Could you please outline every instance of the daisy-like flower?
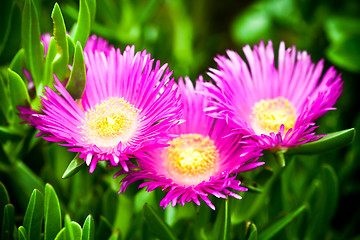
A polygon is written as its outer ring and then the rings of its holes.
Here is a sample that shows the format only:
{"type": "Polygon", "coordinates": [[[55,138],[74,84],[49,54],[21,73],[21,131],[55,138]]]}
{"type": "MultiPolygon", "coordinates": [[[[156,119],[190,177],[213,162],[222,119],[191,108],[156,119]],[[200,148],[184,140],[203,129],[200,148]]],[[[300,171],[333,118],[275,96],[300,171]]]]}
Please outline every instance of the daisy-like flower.
{"type": "MultiPolygon", "coordinates": [[[[173,207],[178,203],[184,204],[192,201],[199,205],[201,198],[210,208],[215,209],[215,207],[208,198],[209,194],[221,198],[227,198],[227,195],[240,199],[242,197],[233,191],[247,191],[245,187],[240,186],[240,181],[236,179],[236,174],[240,172],[251,170],[263,164],[263,162],[257,162],[260,152],[259,148],[253,145],[242,145],[240,136],[222,137],[230,133],[230,129],[224,120],[217,120],[206,115],[203,111],[204,107],[208,107],[208,100],[204,95],[196,94],[195,91],[204,91],[199,83],[203,81],[200,76],[195,90],[190,80],[186,78],[184,83],[180,78],[179,85],[179,90],[184,108],[183,116],[185,122],[171,129],[170,132],[179,136],[169,141],[169,147],[161,149],[153,149],[148,152],[148,156],[138,159],[138,166],[132,166],[128,175],[121,180],[122,184],[119,193],[124,192],[129,184],[139,180],[147,180],[140,184],[139,188],[147,186],[147,191],[151,191],[157,188],[160,188],[168,193],[159,204],[165,209],[169,203],[173,207]]],[[[113,177],[123,174],[125,171],[121,171],[113,177]]]]}
{"type": "Polygon", "coordinates": [[[171,137],[167,130],[179,123],[181,106],[178,99],[176,87],[166,64],[161,66],[159,61],[155,62],[146,51],[135,53],[135,46],[127,46],[122,54],[119,49],[111,47],[98,51],[95,43],[90,45],[84,53],[86,69],[86,84],[83,96],[79,99],[74,99],[56,77],[54,85],[57,92],[46,86],[43,98],[42,96],[42,113],[35,113],[29,114],[29,109],[19,108],[23,118],[38,129],[45,140],[61,143],[61,145],[70,147],[69,151],[80,152],[79,157],[84,159],[90,167],[90,172],[93,172],[98,161],[109,160],[112,165],[121,165],[125,171],[128,171],[126,160],[134,156],[141,156],[149,149],[165,146],[171,137]]]}
{"type": "Polygon", "coordinates": [[[227,51],[228,58],[224,56],[217,56],[216,60],[219,69],[210,69],[209,75],[215,82],[217,87],[209,83],[204,83],[213,102],[214,106],[207,109],[208,113],[215,118],[224,119],[239,132],[251,136],[265,149],[284,150],[289,147],[316,140],[323,136],[316,136],[314,131],[317,127],[313,122],[328,111],[333,109],[335,103],[342,91],[342,83],[340,75],[331,67],[323,74],[324,61],[322,60],[316,64],[312,63],[310,56],[305,52],[297,52],[294,46],[286,50],[284,42],[280,43],[277,63],[275,63],[272,43],[270,40],[266,46],[262,42],[252,50],[248,45],[243,48],[247,63],[234,51],[227,51]]]}

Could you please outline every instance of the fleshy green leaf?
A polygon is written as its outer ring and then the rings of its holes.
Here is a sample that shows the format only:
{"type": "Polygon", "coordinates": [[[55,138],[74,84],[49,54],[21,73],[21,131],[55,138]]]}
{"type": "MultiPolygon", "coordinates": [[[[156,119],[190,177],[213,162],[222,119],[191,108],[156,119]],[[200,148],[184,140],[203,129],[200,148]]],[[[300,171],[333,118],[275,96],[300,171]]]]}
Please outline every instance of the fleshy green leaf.
{"type": "Polygon", "coordinates": [[[77,43],[78,40],[81,44],[81,46],[85,46],[89,35],[90,34],[91,20],[90,11],[86,0],[80,0],[79,12],[78,17],[76,30],[74,38],[74,42],[77,43]]]}
{"type": "Polygon", "coordinates": [[[57,53],[57,49],[55,40],[52,36],[48,47],[47,54],[45,59],[44,72],[44,80],[43,78],[44,85],[51,87],[53,86],[49,85],[53,82],[53,71],[54,67],[53,66],[53,62],[55,58],[57,53]]]}
{"type": "Polygon", "coordinates": [[[27,232],[27,237],[32,240],[39,240],[42,238],[40,237],[41,233],[42,225],[44,209],[44,198],[42,194],[39,190],[35,189],[34,189],[30,198],[30,200],[26,211],[25,214],[23,225],[25,228],[27,232]]]}
{"type": "Polygon", "coordinates": [[[229,237],[231,227],[230,224],[231,224],[229,211],[228,200],[226,200],[224,205],[218,212],[217,216],[210,239],[222,239],[227,240],[225,239],[230,239],[230,235],[229,237]]]}
{"type": "Polygon", "coordinates": [[[3,215],[3,220],[2,224],[1,237],[2,240],[8,240],[13,239],[14,225],[14,208],[12,204],[7,204],[6,206],[5,204],[3,215]]]}
{"type": "Polygon", "coordinates": [[[38,18],[35,5],[34,6],[33,0],[25,0],[25,5],[23,10],[22,21],[22,30],[21,28],[22,36],[22,44],[25,51],[25,56],[26,62],[31,71],[31,73],[37,92],[41,92],[42,88],[41,84],[43,64],[44,52],[40,42],[40,30],[38,18]]]}
{"type": "Polygon", "coordinates": [[[9,66],[10,69],[18,73],[22,72],[23,68],[24,68],[25,56],[25,52],[23,48],[21,48],[16,54],[12,60],[9,66]]]}
{"type": "Polygon", "coordinates": [[[69,215],[66,215],[65,218],[65,238],[71,240],[77,240],[81,239],[82,231],[81,226],[77,223],[71,220],[69,215]]]}
{"type": "Polygon", "coordinates": [[[93,24],[95,19],[96,13],[96,0],[87,0],[88,7],[89,9],[90,17],[91,27],[93,24]]]}
{"type": "Polygon", "coordinates": [[[101,216],[100,217],[100,221],[99,226],[96,230],[95,234],[95,239],[107,239],[111,236],[112,230],[111,224],[109,222],[105,217],[101,216]]]}
{"type": "Polygon", "coordinates": [[[296,217],[306,209],[306,207],[307,206],[303,205],[293,212],[287,215],[274,223],[269,227],[265,229],[266,230],[260,232],[259,237],[260,240],[265,240],[270,239],[280,231],[286,226],[296,217]]]}
{"type": "Polygon", "coordinates": [[[143,208],[143,212],[145,220],[145,221],[148,225],[150,229],[155,235],[161,239],[176,239],[168,225],[165,223],[155,211],[152,207],[147,204],[145,204],[143,208]]]}
{"type": "Polygon", "coordinates": [[[61,210],[59,201],[56,193],[54,189],[51,185],[47,183],[45,187],[45,211],[44,218],[45,216],[44,236],[44,240],[51,240],[55,238],[57,234],[61,229],[61,210]]]}
{"type": "Polygon", "coordinates": [[[88,215],[84,223],[83,227],[82,240],[93,240],[95,236],[95,225],[94,220],[92,216],[93,215],[88,215]]]}
{"type": "Polygon", "coordinates": [[[65,240],[66,239],[65,236],[65,227],[61,229],[58,233],[55,238],[55,240],[65,240]]]}
{"type": "Polygon", "coordinates": [[[1,181],[0,184],[0,226],[2,226],[2,220],[3,212],[5,205],[10,203],[10,201],[8,193],[5,187],[1,181]]]}
{"type": "Polygon", "coordinates": [[[27,236],[26,229],[22,226],[21,225],[18,229],[18,234],[19,240],[27,240],[27,236]]]}
{"type": "Polygon", "coordinates": [[[329,60],[335,64],[349,71],[353,72],[360,73],[360,67],[358,63],[360,62],[360,34],[352,36],[351,36],[344,40],[344,41],[333,43],[330,45],[326,52],[326,54],[329,60]]]}
{"type": "Polygon", "coordinates": [[[69,178],[73,176],[78,172],[85,166],[85,162],[84,160],[79,158],[79,154],[80,156],[79,152],[75,157],[70,163],[64,173],[62,177],[64,179],[69,178]]]}
{"type": "Polygon", "coordinates": [[[258,235],[256,225],[253,223],[251,223],[248,229],[248,236],[247,240],[256,240],[258,239],[258,235]]]}
{"type": "MultiPolygon", "coordinates": [[[[10,121],[10,109],[11,105],[10,101],[9,101],[7,84],[6,79],[2,79],[4,78],[0,76],[0,100],[1,104],[0,105],[0,109],[8,122],[10,121]]],[[[1,113],[0,115],[1,117],[1,113]]]]}
{"type": "Polygon", "coordinates": [[[317,141],[312,142],[289,148],[286,153],[291,154],[317,154],[338,149],[348,145],[354,140],[355,134],[355,130],[356,129],[352,128],[350,129],[344,130],[328,134],[324,137],[317,141]]]}
{"type": "Polygon", "coordinates": [[[75,53],[73,67],[69,80],[66,86],[66,88],[71,95],[74,99],[80,99],[84,93],[86,81],[86,71],[84,59],[83,52],[82,48],[79,42],[77,42],[75,48],[75,53]]]}
{"type": "Polygon", "coordinates": [[[119,230],[120,229],[116,229],[109,238],[109,240],[120,240],[121,238],[121,234],[119,230]]]}
{"type": "Polygon", "coordinates": [[[12,70],[8,69],[9,83],[10,99],[11,97],[12,104],[14,107],[21,106],[30,106],[30,98],[26,87],[24,82],[20,76],[12,70]]]}
{"type": "Polygon", "coordinates": [[[56,2],[51,15],[51,16],[53,20],[54,27],[53,32],[57,47],[58,51],[58,56],[56,60],[54,62],[54,70],[57,77],[61,82],[67,78],[68,78],[70,71],[68,66],[69,60],[69,56],[67,36],[66,29],[63,17],[59,6],[56,2]]]}

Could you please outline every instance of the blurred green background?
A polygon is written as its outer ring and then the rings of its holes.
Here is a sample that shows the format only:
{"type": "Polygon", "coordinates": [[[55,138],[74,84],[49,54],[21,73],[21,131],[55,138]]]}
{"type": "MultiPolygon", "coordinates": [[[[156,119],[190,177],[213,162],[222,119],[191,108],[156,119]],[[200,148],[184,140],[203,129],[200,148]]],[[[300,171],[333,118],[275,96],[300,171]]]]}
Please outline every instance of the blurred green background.
{"type": "MultiPolygon", "coordinates": [[[[267,167],[241,177],[251,190],[243,195],[243,200],[230,199],[224,208],[224,200],[214,199],[218,211],[210,211],[203,202],[201,208],[190,202],[184,207],[168,208],[164,211],[157,206],[164,193],[159,190],[149,193],[132,186],[125,195],[117,195],[119,179],[112,180],[112,175],[117,169],[98,168],[92,175],[84,168],[72,178],[62,180],[63,173],[74,156],[64,148],[33,137],[37,133],[33,128],[15,123],[22,133],[11,133],[3,108],[0,117],[0,180],[6,188],[15,210],[15,223],[18,228],[22,223],[31,193],[35,187],[44,193],[45,183],[49,183],[54,187],[60,202],[62,216],[68,213],[72,220],[82,224],[89,213],[93,215],[95,222],[96,239],[144,239],[167,238],[158,233],[169,230],[179,239],[216,239],[227,229],[227,239],[255,239],[255,231],[260,239],[360,239],[360,177],[360,153],[358,136],[350,146],[327,153],[299,156],[287,156],[287,167],[277,172],[269,171],[267,167]],[[142,207],[146,201],[156,213],[149,218],[147,207],[142,207]],[[152,227],[154,215],[160,217],[160,227],[152,227]],[[222,224],[230,219],[231,227],[225,228],[222,224]]],[[[232,49],[241,53],[243,46],[258,44],[260,40],[272,40],[276,52],[281,41],[285,41],[287,47],[296,46],[298,50],[307,50],[315,63],[324,57],[326,69],[333,64],[342,75],[344,90],[336,105],[337,110],[329,112],[317,122],[320,126],[318,133],[327,133],[360,126],[360,97],[358,93],[360,73],[360,0],[335,1],[317,0],[276,0],[260,1],[152,0],[146,1],[134,0],[98,0],[95,19],[90,32],[105,38],[113,45],[122,49],[127,45],[135,44],[137,52],[146,49],[162,63],[168,63],[174,77],[188,76],[194,81],[201,73],[207,80],[206,72],[209,67],[216,67],[213,58],[218,54],[225,54],[226,49],[232,49]]],[[[1,80],[0,105],[6,101],[6,89],[8,85],[8,66],[21,46],[21,18],[24,0],[1,1],[0,16],[0,75],[1,80]]],[[[52,32],[51,12],[56,1],[34,0],[39,19],[41,33],[52,32]]],[[[69,32],[77,19],[79,6],[78,1],[58,1],[69,32]]]]}

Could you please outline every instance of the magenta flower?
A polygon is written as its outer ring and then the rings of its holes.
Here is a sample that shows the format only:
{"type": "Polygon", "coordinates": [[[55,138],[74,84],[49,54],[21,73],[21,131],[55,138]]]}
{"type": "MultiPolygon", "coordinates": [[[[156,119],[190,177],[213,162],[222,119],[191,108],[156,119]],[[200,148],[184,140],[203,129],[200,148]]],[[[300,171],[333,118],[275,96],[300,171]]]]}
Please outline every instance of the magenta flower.
{"type": "Polygon", "coordinates": [[[179,123],[179,119],[181,107],[177,95],[177,91],[167,65],[160,66],[159,60],[154,65],[154,59],[145,51],[135,53],[135,47],[127,46],[122,54],[119,49],[110,47],[104,51],[98,51],[95,44],[87,45],[84,52],[85,64],[87,69],[86,76],[86,85],[84,93],[81,99],[73,99],[60,81],[56,77],[54,86],[58,93],[46,86],[43,98],[42,96],[42,113],[35,113],[28,109],[20,108],[23,118],[40,130],[40,134],[47,141],[58,142],[62,145],[70,147],[69,151],[80,152],[79,157],[84,159],[90,167],[90,172],[93,172],[98,161],[109,160],[112,165],[121,165],[125,171],[129,171],[125,160],[131,157],[144,155],[146,150],[165,146],[171,137],[167,130],[179,123]]]}
{"type": "MultiPolygon", "coordinates": [[[[199,79],[195,90],[190,80],[185,78],[186,85],[180,78],[179,85],[179,91],[181,95],[181,100],[184,106],[184,115],[185,122],[169,130],[172,133],[179,136],[169,142],[169,147],[161,149],[149,149],[147,157],[143,157],[138,159],[139,166],[132,166],[128,175],[121,180],[122,184],[120,192],[124,192],[129,184],[139,180],[148,180],[140,184],[139,188],[147,186],[147,191],[151,191],[159,187],[168,193],[159,204],[165,209],[170,202],[173,208],[177,203],[186,204],[184,203],[194,201],[198,206],[200,203],[199,198],[203,200],[210,208],[215,209],[215,207],[208,198],[209,193],[219,198],[227,198],[227,195],[240,199],[242,197],[232,191],[247,191],[245,187],[240,186],[240,181],[235,179],[237,173],[253,169],[265,163],[256,161],[260,155],[260,150],[253,145],[244,145],[240,143],[241,139],[240,135],[224,138],[222,137],[230,133],[230,129],[225,121],[214,119],[206,115],[202,110],[209,105],[207,99],[204,95],[199,94],[195,94],[195,91],[205,90],[201,86],[202,78],[199,79]]],[[[123,174],[125,171],[121,171],[113,177],[123,174]]]]}
{"type": "Polygon", "coordinates": [[[218,69],[211,69],[209,75],[215,82],[217,87],[209,83],[204,84],[213,100],[214,106],[207,109],[208,113],[215,118],[224,119],[238,132],[251,136],[265,149],[275,149],[280,150],[292,146],[316,140],[323,136],[316,136],[314,131],[317,127],[313,122],[328,111],[333,109],[335,103],[342,91],[342,83],[340,75],[331,67],[323,75],[323,59],[316,64],[312,63],[309,55],[305,52],[297,52],[294,47],[285,50],[285,44],[281,41],[278,55],[277,68],[275,66],[273,46],[270,40],[266,46],[262,42],[252,50],[248,45],[243,48],[247,63],[234,51],[227,51],[229,58],[218,56],[214,59],[218,65],[218,69]]]}

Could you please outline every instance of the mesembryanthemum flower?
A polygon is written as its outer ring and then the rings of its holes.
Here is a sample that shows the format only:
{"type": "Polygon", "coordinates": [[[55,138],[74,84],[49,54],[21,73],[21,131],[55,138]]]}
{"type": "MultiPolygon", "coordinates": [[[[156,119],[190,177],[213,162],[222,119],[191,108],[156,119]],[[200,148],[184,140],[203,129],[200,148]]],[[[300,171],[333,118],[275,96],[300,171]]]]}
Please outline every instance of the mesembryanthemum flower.
{"type": "MultiPolygon", "coordinates": [[[[203,200],[210,208],[215,209],[215,207],[208,198],[209,194],[221,198],[227,198],[227,195],[240,199],[242,197],[232,191],[247,191],[245,187],[240,186],[240,181],[235,179],[237,173],[251,170],[264,164],[263,162],[257,162],[258,158],[261,154],[259,148],[253,145],[248,145],[240,142],[242,137],[238,136],[222,137],[230,133],[230,129],[224,120],[217,120],[206,115],[203,111],[204,107],[208,106],[208,98],[203,95],[194,93],[197,91],[203,90],[199,84],[203,78],[199,79],[195,90],[190,80],[185,78],[186,85],[180,78],[179,85],[179,90],[184,108],[183,115],[185,122],[169,130],[172,133],[179,136],[168,142],[169,146],[162,149],[152,149],[148,151],[148,155],[138,159],[138,166],[132,166],[128,175],[121,180],[122,184],[119,193],[124,192],[129,184],[139,180],[147,180],[140,184],[139,188],[147,186],[147,191],[151,191],[157,188],[160,188],[167,193],[160,203],[163,208],[166,208],[170,202],[173,207],[178,203],[184,204],[192,201],[199,205],[200,203],[199,198],[203,200]]],[[[125,171],[120,171],[114,177],[123,174],[125,171]]]]}
{"type": "Polygon", "coordinates": [[[333,106],[342,92],[342,80],[332,66],[322,75],[324,64],[323,59],[316,64],[312,63],[310,56],[304,51],[298,53],[294,47],[285,50],[285,42],[280,43],[277,63],[274,62],[274,49],[270,40],[266,46],[262,42],[252,50],[248,44],[243,49],[247,63],[234,51],[227,51],[228,59],[224,56],[217,56],[216,60],[219,69],[211,69],[209,75],[215,82],[217,87],[209,83],[205,83],[208,93],[212,97],[214,106],[207,109],[208,113],[215,118],[224,119],[239,132],[250,135],[265,149],[275,149],[280,150],[292,146],[316,140],[322,136],[314,136],[316,127],[314,121],[328,111],[334,109],[333,106]]]}
{"type": "Polygon", "coordinates": [[[94,43],[84,51],[86,69],[86,84],[83,96],[79,99],[73,99],[60,81],[55,78],[54,86],[58,93],[46,86],[43,98],[42,96],[42,113],[36,113],[24,108],[19,108],[23,118],[40,130],[40,134],[47,141],[58,142],[62,145],[70,147],[69,151],[80,152],[79,157],[84,159],[90,167],[90,172],[93,172],[98,161],[109,160],[112,165],[121,165],[125,171],[129,171],[126,162],[129,157],[141,156],[149,149],[165,146],[171,137],[167,130],[179,122],[181,106],[178,99],[176,87],[166,64],[161,66],[158,60],[154,65],[154,59],[145,51],[135,53],[135,46],[127,46],[123,53],[113,47],[97,50],[96,46],[105,45],[94,43]]]}

